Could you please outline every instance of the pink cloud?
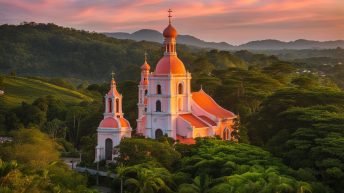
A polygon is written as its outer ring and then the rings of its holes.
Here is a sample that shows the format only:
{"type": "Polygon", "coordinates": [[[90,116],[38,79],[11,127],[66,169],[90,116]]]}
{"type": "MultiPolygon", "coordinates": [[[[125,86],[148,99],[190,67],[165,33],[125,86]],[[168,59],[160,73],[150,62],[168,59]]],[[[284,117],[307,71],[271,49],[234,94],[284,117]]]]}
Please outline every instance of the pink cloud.
{"type": "Polygon", "coordinates": [[[274,38],[289,40],[301,38],[318,39],[344,39],[343,34],[339,32],[344,30],[344,1],[340,0],[216,0],[212,1],[204,0],[196,0],[192,1],[178,0],[171,1],[165,0],[102,0],[98,1],[88,0],[0,0],[0,23],[19,23],[23,21],[50,22],[66,26],[93,31],[126,31],[130,32],[144,28],[163,30],[167,22],[167,9],[171,7],[174,11],[173,22],[180,33],[194,35],[207,40],[240,43],[255,39],[274,38]]]}

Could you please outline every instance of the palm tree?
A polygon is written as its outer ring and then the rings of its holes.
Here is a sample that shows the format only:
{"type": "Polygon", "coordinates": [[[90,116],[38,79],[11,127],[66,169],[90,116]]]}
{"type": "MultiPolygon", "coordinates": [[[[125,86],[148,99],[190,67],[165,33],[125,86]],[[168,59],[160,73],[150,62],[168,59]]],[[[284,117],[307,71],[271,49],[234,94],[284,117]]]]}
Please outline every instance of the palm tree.
{"type": "Polygon", "coordinates": [[[167,186],[169,185],[166,184],[171,182],[171,174],[164,168],[154,168],[150,167],[150,168],[145,167],[142,164],[126,168],[124,172],[127,174],[131,173],[135,173],[135,177],[133,177],[126,179],[124,184],[126,187],[130,187],[135,188],[130,190],[130,192],[137,193],[155,193],[160,191],[171,192],[171,189],[167,186]]]}
{"type": "Polygon", "coordinates": [[[122,164],[118,165],[120,166],[117,166],[116,170],[116,174],[117,176],[120,180],[120,193],[123,193],[123,180],[125,176],[126,167],[122,164]]]}
{"type": "Polygon", "coordinates": [[[5,162],[0,159],[0,185],[2,185],[8,181],[10,177],[11,172],[15,171],[18,167],[17,163],[13,161],[11,162],[5,162]]]}
{"type": "Polygon", "coordinates": [[[197,193],[206,193],[208,192],[213,181],[212,180],[207,174],[203,173],[198,176],[197,176],[193,179],[193,183],[191,184],[181,184],[179,188],[179,191],[180,193],[185,192],[189,192],[191,191],[197,193]]]}

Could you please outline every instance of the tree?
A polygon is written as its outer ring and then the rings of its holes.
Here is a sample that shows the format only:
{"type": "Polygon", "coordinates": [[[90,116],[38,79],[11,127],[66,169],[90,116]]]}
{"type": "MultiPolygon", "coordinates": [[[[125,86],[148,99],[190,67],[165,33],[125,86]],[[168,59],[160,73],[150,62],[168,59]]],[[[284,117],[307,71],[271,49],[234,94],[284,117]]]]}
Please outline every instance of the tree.
{"type": "Polygon", "coordinates": [[[186,193],[190,192],[199,193],[208,193],[210,189],[210,186],[212,182],[212,179],[206,174],[205,173],[201,173],[200,175],[195,177],[192,184],[182,184],[179,186],[178,193],[186,193]]]}
{"type": "Polygon", "coordinates": [[[130,177],[126,178],[125,183],[124,183],[126,187],[131,189],[130,190],[134,193],[148,193],[167,192],[171,192],[171,188],[167,185],[171,183],[171,174],[165,168],[147,167],[147,165],[140,164],[131,167],[127,167],[124,172],[128,174],[130,173],[135,175],[133,176],[135,177],[130,177]]]}
{"type": "Polygon", "coordinates": [[[53,119],[53,120],[46,123],[45,126],[44,130],[51,138],[55,140],[57,137],[62,138],[64,139],[66,136],[66,128],[61,120],[57,119],[53,119]]]}

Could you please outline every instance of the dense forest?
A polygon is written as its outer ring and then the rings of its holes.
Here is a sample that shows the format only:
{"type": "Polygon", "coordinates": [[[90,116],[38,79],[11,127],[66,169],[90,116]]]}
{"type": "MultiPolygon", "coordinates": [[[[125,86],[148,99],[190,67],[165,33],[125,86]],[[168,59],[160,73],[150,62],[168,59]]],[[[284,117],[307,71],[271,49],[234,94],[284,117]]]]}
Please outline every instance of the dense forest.
{"type": "MultiPolygon", "coordinates": [[[[102,162],[102,168],[117,174],[117,178],[108,184],[117,192],[122,189],[126,192],[176,192],[245,193],[255,192],[308,193],[324,193],[344,192],[344,93],[340,83],[342,76],[320,76],[319,74],[303,72],[304,66],[272,56],[244,51],[233,52],[213,50],[206,50],[180,46],[177,53],[192,74],[192,87],[195,91],[201,87],[220,104],[240,116],[239,142],[224,142],[215,138],[197,139],[196,145],[185,145],[177,143],[170,138],[155,140],[145,139],[138,137],[123,140],[119,147],[121,156],[116,160],[116,164],[106,166],[102,162]]],[[[9,192],[91,192],[92,178],[83,176],[70,170],[59,161],[59,156],[82,153],[82,166],[94,167],[94,149],[96,141],[96,129],[102,117],[103,107],[102,98],[109,88],[109,72],[114,69],[117,73],[118,89],[124,96],[124,111],[133,128],[135,127],[137,96],[137,82],[144,51],[149,52],[149,62],[154,66],[162,53],[160,45],[155,43],[112,39],[103,35],[61,27],[51,24],[26,23],[18,26],[4,25],[0,27],[0,69],[2,73],[0,77],[0,89],[11,91],[11,87],[23,79],[24,75],[37,77],[25,77],[68,89],[85,97],[81,102],[77,100],[64,101],[60,91],[45,95],[40,92],[30,92],[37,98],[24,101],[15,105],[9,105],[0,95],[0,127],[1,135],[12,136],[14,141],[0,144],[0,191],[9,192]]]]}

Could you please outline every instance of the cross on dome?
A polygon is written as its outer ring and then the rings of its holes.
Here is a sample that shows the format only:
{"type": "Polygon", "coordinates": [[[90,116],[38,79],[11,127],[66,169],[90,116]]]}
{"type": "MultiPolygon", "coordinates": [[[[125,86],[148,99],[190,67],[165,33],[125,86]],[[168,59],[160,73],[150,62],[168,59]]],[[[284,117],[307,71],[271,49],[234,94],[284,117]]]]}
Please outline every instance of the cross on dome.
{"type": "Polygon", "coordinates": [[[145,50],[144,57],[145,63],[147,60],[147,52],[145,50]]]}
{"type": "Polygon", "coordinates": [[[111,74],[112,79],[114,79],[115,73],[116,72],[112,71],[111,74]]]}
{"type": "Polygon", "coordinates": [[[169,15],[168,14],[169,20],[169,24],[171,24],[171,19],[172,15],[170,14],[173,12],[170,8],[168,11],[169,15]]]}

